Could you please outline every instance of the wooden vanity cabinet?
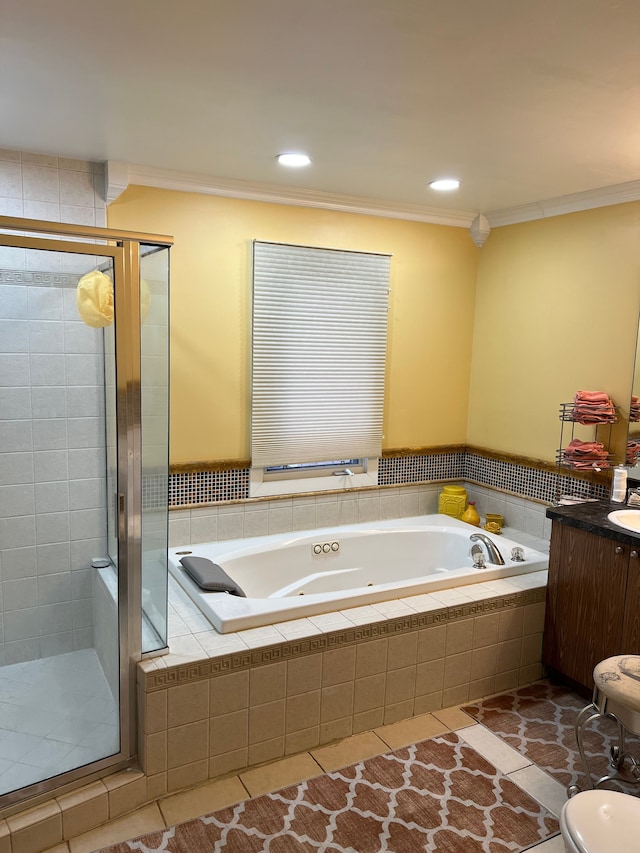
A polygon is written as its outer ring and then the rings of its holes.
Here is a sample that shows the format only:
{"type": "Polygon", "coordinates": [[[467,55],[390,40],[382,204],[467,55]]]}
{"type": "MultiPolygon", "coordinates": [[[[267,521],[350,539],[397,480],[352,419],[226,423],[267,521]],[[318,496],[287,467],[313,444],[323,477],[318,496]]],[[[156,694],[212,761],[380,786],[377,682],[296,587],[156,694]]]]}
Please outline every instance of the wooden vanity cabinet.
{"type": "Polygon", "coordinates": [[[593,669],[599,661],[616,654],[640,653],[640,541],[638,548],[592,533],[554,521],[551,539],[543,654],[544,664],[591,690],[593,685],[593,669]]]}
{"type": "Polygon", "coordinates": [[[622,653],[629,653],[640,654],[640,558],[633,553],[640,554],[640,543],[638,548],[630,548],[630,555],[626,594],[625,610],[623,622],[622,653]]]}

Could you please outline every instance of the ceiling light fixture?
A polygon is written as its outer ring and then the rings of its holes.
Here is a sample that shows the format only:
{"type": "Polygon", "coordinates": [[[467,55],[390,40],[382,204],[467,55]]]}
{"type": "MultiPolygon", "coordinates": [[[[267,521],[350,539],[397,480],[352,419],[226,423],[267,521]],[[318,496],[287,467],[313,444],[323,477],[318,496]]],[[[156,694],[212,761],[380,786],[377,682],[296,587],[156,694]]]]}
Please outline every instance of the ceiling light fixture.
{"type": "Polygon", "coordinates": [[[280,153],[276,158],[281,165],[297,168],[306,166],[311,163],[311,158],[307,155],[303,153],[298,153],[290,152],[288,153],[280,153]]]}
{"type": "Polygon", "coordinates": [[[458,189],[461,183],[460,180],[452,178],[442,178],[444,179],[439,179],[429,182],[429,188],[439,191],[450,191],[458,189]]]}

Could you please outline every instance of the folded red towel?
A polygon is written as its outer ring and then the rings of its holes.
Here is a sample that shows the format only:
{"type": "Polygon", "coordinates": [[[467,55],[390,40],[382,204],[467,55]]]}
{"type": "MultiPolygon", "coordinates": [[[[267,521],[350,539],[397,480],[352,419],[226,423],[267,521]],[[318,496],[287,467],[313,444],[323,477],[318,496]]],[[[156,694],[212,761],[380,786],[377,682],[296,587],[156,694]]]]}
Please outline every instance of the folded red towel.
{"type": "Polygon", "coordinates": [[[563,461],[572,468],[577,470],[598,469],[609,468],[608,454],[602,442],[594,441],[582,441],[578,439],[573,439],[563,451],[563,461]]]}
{"type": "Polygon", "coordinates": [[[571,418],[576,422],[583,424],[613,423],[617,421],[615,406],[607,394],[602,392],[578,391],[575,395],[571,418]]]}
{"type": "Polygon", "coordinates": [[[603,392],[578,391],[576,394],[574,399],[577,401],[602,402],[607,402],[610,400],[609,395],[603,392]]]}
{"type": "Polygon", "coordinates": [[[565,449],[570,451],[583,453],[603,451],[605,446],[602,442],[594,441],[582,441],[578,439],[573,439],[565,449]]]}
{"type": "Polygon", "coordinates": [[[609,462],[606,460],[595,462],[571,462],[570,465],[571,468],[577,470],[599,470],[606,469],[610,467],[609,462]]]}

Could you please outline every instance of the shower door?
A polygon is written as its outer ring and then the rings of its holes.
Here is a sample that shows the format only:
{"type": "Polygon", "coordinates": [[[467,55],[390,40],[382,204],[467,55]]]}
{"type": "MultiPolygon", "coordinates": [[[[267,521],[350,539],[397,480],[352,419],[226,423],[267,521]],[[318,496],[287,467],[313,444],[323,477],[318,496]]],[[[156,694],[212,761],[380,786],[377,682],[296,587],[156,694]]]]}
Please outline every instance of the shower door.
{"type": "MultiPolygon", "coordinates": [[[[55,237],[0,235],[0,545],[2,629],[0,648],[0,805],[12,803],[91,773],[126,764],[135,751],[132,684],[141,646],[141,557],[142,481],[141,461],[139,241],[105,231],[23,221],[35,231],[59,232],[55,237]],[[96,275],[102,290],[87,288],[80,303],[78,284],[94,281],[88,274],[96,275]]],[[[0,219],[0,228],[17,227],[21,220],[0,219]]]]}

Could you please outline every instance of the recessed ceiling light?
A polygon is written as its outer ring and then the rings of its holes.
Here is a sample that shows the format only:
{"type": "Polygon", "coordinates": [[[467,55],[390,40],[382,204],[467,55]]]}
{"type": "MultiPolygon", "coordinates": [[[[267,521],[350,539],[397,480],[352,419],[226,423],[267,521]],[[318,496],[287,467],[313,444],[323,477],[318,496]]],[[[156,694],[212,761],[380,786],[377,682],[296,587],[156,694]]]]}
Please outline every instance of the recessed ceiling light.
{"type": "Polygon", "coordinates": [[[311,159],[308,155],[301,153],[288,152],[277,155],[276,160],[282,165],[290,167],[303,167],[308,165],[311,163],[311,159]]]}
{"type": "Polygon", "coordinates": [[[452,178],[442,178],[444,179],[439,179],[429,182],[429,188],[439,191],[450,191],[458,189],[461,183],[460,180],[452,178]]]}

